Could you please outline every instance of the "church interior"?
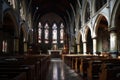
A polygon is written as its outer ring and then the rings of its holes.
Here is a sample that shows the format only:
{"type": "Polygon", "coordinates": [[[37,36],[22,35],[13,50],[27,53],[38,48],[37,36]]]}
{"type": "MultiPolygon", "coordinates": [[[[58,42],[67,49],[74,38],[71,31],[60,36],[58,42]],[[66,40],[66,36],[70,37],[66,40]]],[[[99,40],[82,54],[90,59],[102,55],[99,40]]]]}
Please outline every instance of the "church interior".
{"type": "Polygon", "coordinates": [[[120,80],[120,27],[120,0],[0,0],[0,80],[120,80]]]}

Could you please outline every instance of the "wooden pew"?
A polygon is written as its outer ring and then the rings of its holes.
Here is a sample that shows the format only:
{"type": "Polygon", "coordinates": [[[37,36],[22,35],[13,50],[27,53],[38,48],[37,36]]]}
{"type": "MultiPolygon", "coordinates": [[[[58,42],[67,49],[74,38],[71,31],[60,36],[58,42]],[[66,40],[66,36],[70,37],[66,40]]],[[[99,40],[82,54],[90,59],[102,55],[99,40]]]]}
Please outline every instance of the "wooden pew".
{"type": "Polygon", "coordinates": [[[81,59],[80,69],[80,73],[83,77],[87,77],[87,71],[88,63],[89,59],[81,59]]]}
{"type": "Polygon", "coordinates": [[[103,63],[101,67],[101,72],[99,74],[99,78],[100,76],[99,80],[120,80],[120,62],[118,63],[114,62],[116,63],[103,63]]]}
{"type": "Polygon", "coordinates": [[[26,77],[26,73],[25,72],[19,73],[21,72],[0,72],[0,80],[27,80],[26,77]]]}
{"type": "Polygon", "coordinates": [[[27,73],[23,72],[21,73],[15,77],[14,78],[13,80],[27,80],[26,74],[27,73]]]}
{"type": "Polygon", "coordinates": [[[98,80],[99,78],[99,73],[100,73],[102,69],[104,69],[103,67],[101,70],[101,65],[106,64],[110,64],[108,63],[115,64],[119,64],[120,62],[120,60],[118,59],[113,59],[103,58],[100,58],[96,59],[91,59],[89,62],[89,66],[87,70],[87,78],[90,80],[98,80]]]}
{"type": "MultiPolygon", "coordinates": [[[[42,56],[44,55],[40,56],[42,55],[25,55],[23,56],[13,56],[2,58],[2,60],[0,60],[0,65],[2,65],[0,68],[0,69],[5,71],[8,72],[18,72],[18,71],[22,72],[26,72],[27,74],[27,80],[41,80],[42,75],[41,74],[41,73],[45,73],[47,72],[42,72],[43,69],[42,64],[43,63],[42,59],[45,58],[46,58],[47,61],[50,59],[49,56],[44,56],[46,55],[42,56]],[[2,66],[7,66],[5,67],[7,68],[3,67],[5,68],[3,70],[2,66]],[[24,69],[23,66],[29,67],[24,69]],[[22,70],[19,68],[23,68],[22,70]],[[12,69],[13,66],[14,69],[12,69]],[[9,67],[12,66],[11,68],[9,67]]],[[[49,63],[45,61],[43,65],[45,68],[45,64],[47,68],[49,63]]]]}
{"type": "Polygon", "coordinates": [[[93,60],[93,61],[96,60],[103,59],[103,60],[107,58],[103,56],[97,56],[91,55],[87,54],[89,55],[75,54],[71,54],[67,55],[63,55],[62,58],[67,65],[69,66],[79,74],[81,75],[79,76],[81,76],[85,79],[86,77],[86,80],[88,76],[91,80],[93,79],[92,76],[93,78],[92,72],[93,72],[95,78],[95,76],[96,72],[98,76],[99,72],[96,71],[96,70],[101,66],[95,63],[97,62],[94,63],[94,67],[97,69],[94,71],[95,70],[92,71],[92,66],[89,72],[88,70],[89,64],[89,62],[93,60]],[[98,67],[98,68],[96,67],[97,65],[98,67]]]}
{"type": "Polygon", "coordinates": [[[98,56],[89,55],[75,54],[71,54],[67,55],[63,55],[62,58],[66,64],[76,71],[77,72],[81,74],[82,75],[88,74],[87,73],[88,61],[92,58],[98,58],[98,56]]]}
{"type": "Polygon", "coordinates": [[[87,78],[90,80],[98,80],[99,79],[99,75],[100,69],[102,62],[101,60],[93,60],[89,61],[89,64],[87,70],[87,78]]]}
{"type": "Polygon", "coordinates": [[[34,78],[35,74],[35,65],[33,64],[25,64],[24,61],[14,61],[7,58],[4,60],[2,61],[4,62],[0,62],[0,71],[3,72],[7,72],[5,73],[10,72],[22,72],[20,73],[25,72],[26,72],[27,80],[35,80],[35,76],[34,78]]]}
{"type": "Polygon", "coordinates": [[[30,64],[33,60],[33,64],[34,62],[36,66],[35,70],[36,68],[35,72],[36,78],[36,80],[45,80],[47,72],[49,68],[48,69],[50,62],[50,56],[48,55],[29,55],[25,57],[28,61],[29,59],[30,64]],[[31,61],[30,62],[30,60],[31,60],[31,61]],[[36,61],[37,61],[37,62],[36,63],[36,61]]]}
{"type": "Polygon", "coordinates": [[[80,67],[80,72],[82,76],[87,77],[88,71],[87,73],[88,66],[89,68],[89,63],[90,61],[94,61],[97,62],[99,59],[105,59],[105,57],[99,56],[85,56],[87,57],[83,57],[81,58],[80,67]],[[96,60],[97,60],[97,61],[96,61],[96,60]]]}

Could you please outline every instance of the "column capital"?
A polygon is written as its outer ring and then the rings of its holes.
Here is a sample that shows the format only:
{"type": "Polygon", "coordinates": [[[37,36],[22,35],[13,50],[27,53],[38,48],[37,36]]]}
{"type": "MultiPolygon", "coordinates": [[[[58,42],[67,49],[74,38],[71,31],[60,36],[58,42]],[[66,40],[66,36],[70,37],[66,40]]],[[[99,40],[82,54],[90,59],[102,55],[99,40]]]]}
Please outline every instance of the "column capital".
{"type": "Polygon", "coordinates": [[[112,27],[108,29],[110,32],[117,32],[117,28],[116,27],[112,27]]]}
{"type": "Polygon", "coordinates": [[[86,44],[88,42],[83,42],[83,44],[86,44]]]}
{"type": "Polygon", "coordinates": [[[76,45],[80,45],[80,43],[76,43],[76,45]]]}
{"type": "Polygon", "coordinates": [[[97,39],[97,37],[93,37],[92,39],[97,39]]]}

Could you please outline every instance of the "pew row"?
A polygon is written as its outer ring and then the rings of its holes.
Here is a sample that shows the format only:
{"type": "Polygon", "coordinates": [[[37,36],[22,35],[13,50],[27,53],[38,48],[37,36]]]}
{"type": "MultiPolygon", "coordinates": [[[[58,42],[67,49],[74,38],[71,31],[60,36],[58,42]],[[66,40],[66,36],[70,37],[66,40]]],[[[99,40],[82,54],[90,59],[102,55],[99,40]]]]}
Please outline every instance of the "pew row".
{"type": "MultiPolygon", "coordinates": [[[[15,80],[12,78],[18,77],[13,73],[19,73],[19,75],[22,75],[22,73],[26,74],[24,75],[25,79],[19,79],[22,80],[45,80],[47,72],[48,67],[47,69],[48,65],[49,67],[50,57],[49,55],[18,55],[20,56],[16,55],[18,56],[4,56],[0,57],[0,80],[7,80],[7,78],[5,77],[4,76],[6,76],[10,79],[8,80],[12,79],[10,80],[15,80]],[[11,74],[13,74],[13,77],[8,77],[12,75],[11,74]],[[12,73],[10,74],[8,74],[8,73],[12,73]],[[3,73],[4,75],[3,77],[3,73]]],[[[17,80],[19,80],[18,78],[17,80]]]]}
{"type": "Polygon", "coordinates": [[[107,56],[108,57],[104,56],[100,56],[90,55],[74,54],[70,54],[68,55],[62,55],[62,58],[64,62],[79,74],[84,78],[82,79],[92,80],[118,80],[119,78],[119,73],[120,75],[119,71],[120,67],[119,69],[118,67],[114,65],[114,68],[113,69],[109,69],[108,67],[108,69],[104,67],[102,67],[104,63],[105,64],[109,64],[107,63],[116,64],[120,64],[120,59],[116,58],[115,59],[107,56]],[[111,71],[112,72],[117,75],[111,76],[111,79],[109,79],[110,77],[108,76],[112,75],[111,71]],[[104,75],[103,74],[104,72],[104,75]],[[116,76],[118,77],[115,77],[116,76]],[[103,78],[104,76],[104,79],[103,78]]]}

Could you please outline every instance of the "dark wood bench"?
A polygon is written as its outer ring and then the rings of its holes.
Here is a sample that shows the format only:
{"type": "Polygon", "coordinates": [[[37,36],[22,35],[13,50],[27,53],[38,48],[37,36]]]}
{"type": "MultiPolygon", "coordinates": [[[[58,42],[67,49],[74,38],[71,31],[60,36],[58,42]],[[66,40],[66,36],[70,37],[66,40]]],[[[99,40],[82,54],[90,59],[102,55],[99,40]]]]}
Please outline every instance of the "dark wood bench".
{"type": "Polygon", "coordinates": [[[97,59],[91,59],[89,62],[89,66],[87,70],[87,78],[90,80],[98,80],[99,78],[99,74],[103,68],[102,67],[103,64],[119,64],[120,62],[120,60],[118,59],[113,59],[103,58],[99,58],[97,59]]]}
{"type": "Polygon", "coordinates": [[[80,55],[76,54],[70,54],[68,55],[62,55],[62,58],[66,64],[76,71],[77,73],[83,76],[87,77],[87,73],[88,63],[91,59],[104,58],[106,57],[98,56],[90,55],[86,55],[78,54],[80,55]]]}
{"type": "Polygon", "coordinates": [[[0,60],[0,71],[7,72],[5,73],[10,72],[19,72],[23,73],[21,72],[26,72],[26,74],[27,80],[41,80],[39,79],[45,80],[41,78],[43,78],[47,77],[42,75],[42,74],[46,74],[47,67],[49,67],[49,58],[50,60],[49,56],[34,55],[25,55],[23,56],[15,56],[5,57],[1,59],[0,60]]]}
{"type": "Polygon", "coordinates": [[[35,65],[33,64],[29,65],[31,64],[25,64],[21,62],[17,61],[4,61],[2,64],[0,61],[0,72],[7,72],[5,73],[10,72],[22,72],[20,73],[25,72],[26,72],[27,80],[35,80],[35,76],[34,78],[35,74],[35,65]]]}
{"type": "Polygon", "coordinates": [[[100,77],[99,80],[120,80],[120,64],[114,63],[107,63],[105,64],[106,63],[102,64],[102,68],[100,73],[99,76],[100,77]]]}
{"type": "Polygon", "coordinates": [[[27,80],[26,75],[26,73],[24,72],[20,73],[22,72],[0,72],[0,80],[27,80]]]}
{"type": "Polygon", "coordinates": [[[101,60],[97,59],[95,60],[93,60],[89,61],[89,64],[87,70],[87,78],[90,80],[98,80],[99,78],[99,76],[100,68],[103,62],[101,60]]]}

